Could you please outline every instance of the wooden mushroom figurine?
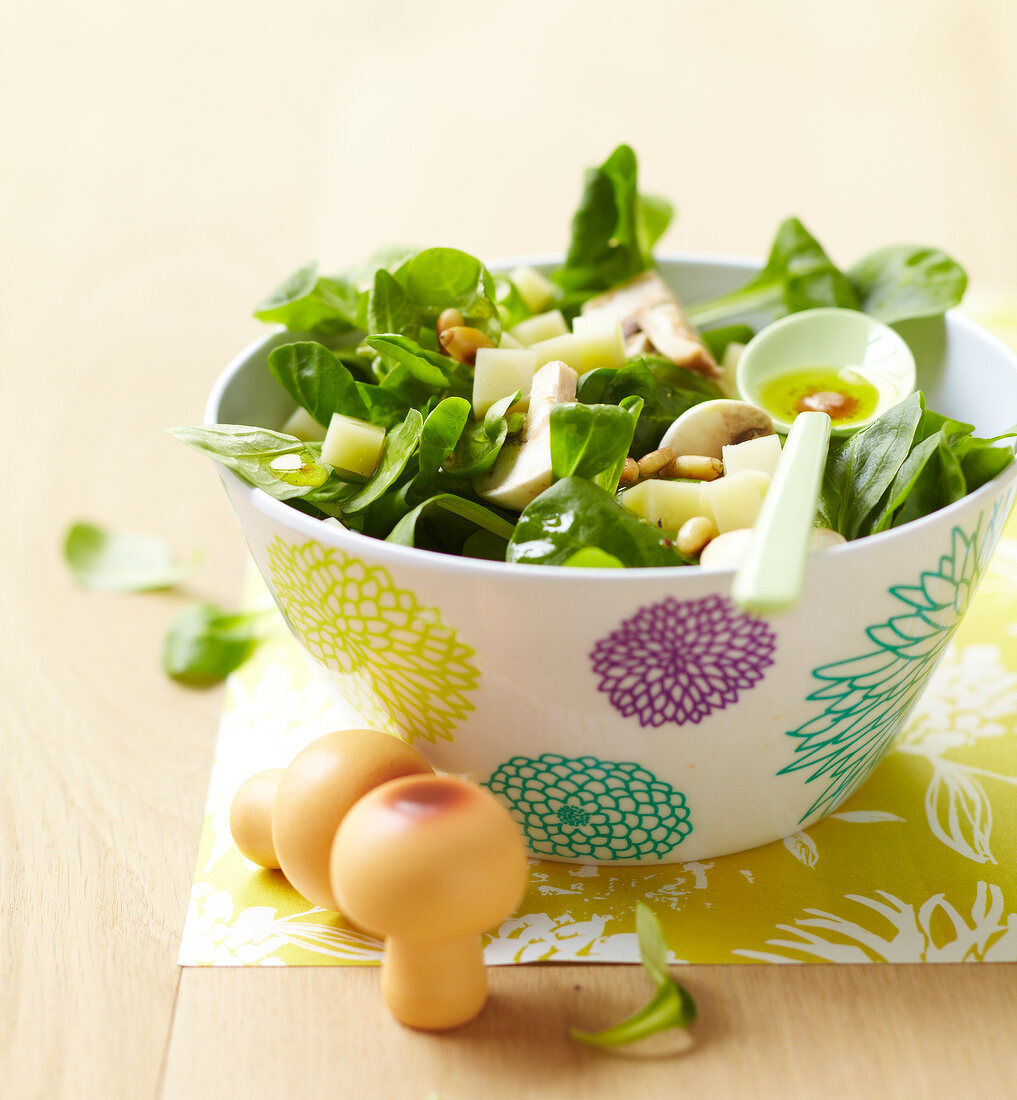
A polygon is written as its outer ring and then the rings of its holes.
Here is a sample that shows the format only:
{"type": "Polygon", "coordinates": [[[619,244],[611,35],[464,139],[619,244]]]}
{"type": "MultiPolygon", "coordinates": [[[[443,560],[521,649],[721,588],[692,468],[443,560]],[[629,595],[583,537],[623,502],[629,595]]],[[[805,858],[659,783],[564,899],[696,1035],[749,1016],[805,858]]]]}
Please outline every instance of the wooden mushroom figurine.
{"type": "Polygon", "coordinates": [[[401,1023],[426,1030],[444,1030],[465,1024],[480,1012],[487,999],[487,983],[479,933],[509,916],[522,899],[527,879],[527,855],[520,831],[503,805],[485,789],[456,777],[413,776],[387,783],[370,792],[351,809],[337,831],[331,854],[332,886],[342,912],[362,928],[386,938],[381,987],[387,1006],[401,1023]]]}

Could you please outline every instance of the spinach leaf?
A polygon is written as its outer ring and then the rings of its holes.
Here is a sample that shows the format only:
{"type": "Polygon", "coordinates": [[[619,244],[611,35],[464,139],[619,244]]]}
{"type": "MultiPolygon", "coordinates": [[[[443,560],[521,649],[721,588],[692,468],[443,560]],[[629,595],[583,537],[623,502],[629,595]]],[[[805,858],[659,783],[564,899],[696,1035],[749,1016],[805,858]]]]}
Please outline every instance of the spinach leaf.
{"type": "Polygon", "coordinates": [[[416,339],[420,328],[421,313],[401,284],[384,268],[379,268],[375,273],[373,286],[368,300],[367,315],[367,333],[393,333],[416,339]]]}
{"type": "Polygon", "coordinates": [[[423,487],[429,485],[441,466],[452,454],[470,417],[471,404],[463,398],[453,396],[444,399],[433,409],[424,422],[420,439],[418,460],[419,464],[418,486],[423,487]]]}
{"type": "Polygon", "coordinates": [[[388,536],[387,541],[407,546],[414,546],[418,521],[428,513],[441,512],[449,513],[467,520],[478,527],[506,540],[512,536],[513,524],[483,505],[454,494],[443,493],[435,495],[418,505],[397,523],[388,536]]]}
{"type": "Polygon", "coordinates": [[[643,408],[635,427],[629,454],[640,457],[655,449],[664,433],[677,417],[696,404],[723,396],[720,389],[713,383],[661,357],[647,356],[632,360],[619,369],[599,368],[580,377],[577,393],[578,400],[585,404],[617,405],[630,396],[642,398],[643,408]]]}
{"type": "Polygon", "coordinates": [[[642,964],[656,987],[655,995],[642,1009],[613,1027],[594,1033],[571,1029],[572,1038],[590,1045],[606,1048],[624,1045],[646,1038],[668,1028],[686,1028],[696,1020],[697,1010],[691,995],[669,975],[669,950],[660,924],[654,913],[642,902],[638,902],[636,916],[637,932],[642,964]]]}
{"type": "Polygon", "coordinates": [[[168,544],[158,536],[138,533],[113,533],[91,523],[76,522],[67,531],[63,549],[66,562],[78,584],[90,590],[114,593],[140,592],[173,587],[191,573],[200,555],[195,555],[186,565],[175,562],[168,544]]]}
{"type": "Polygon", "coordinates": [[[690,563],[672,545],[663,532],[621,505],[612,494],[585,479],[572,477],[558,481],[542,493],[523,510],[509,543],[505,560],[526,564],[559,565],[584,548],[594,547],[614,556],[623,566],[676,566],[690,563]]]}
{"type": "Polygon", "coordinates": [[[269,295],[255,307],[254,316],[261,321],[283,324],[290,331],[313,332],[325,335],[345,333],[356,327],[359,302],[359,293],[353,284],[340,277],[318,276],[318,265],[313,260],[289,276],[269,295]]]}
{"type": "Polygon", "coordinates": [[[510,432],[510,424],[507,414],[510,407],[521,399],[521,390],[494,403],[486,413],[483,421],[469,426],[463,433],[452,455],[443,462],[444,470],[459,477],[472,478],[484,473],[493,466],[510,432]]]}
{"type": "Polygon", "coordinates": [[[479,528],[465,539],[461,550],[462,556],[483,560],[504,561],[508,541],[487,530],[479,528]]]}
{"type": "Polygon", "coordinates": [[[967,286],[967,274],[952,258],[938,249],[903,245],[882,248],[865,257],[848,270],[847,275],[857,295],[862,309],[890,325],[906,319],[936,316],[959,304],[967,286]]]}
{"type": "Polygon", "coordinates": [[[845,275],[838,270],[818,242],[796,217],[785,219],[779,227],[764,268],[741,288],[724,295],[691,306],[686,312],[695,325],[704,325],[739,313],[757,310],[772,310],[777,314],[788,313],[821,306],[832,306],[857,309],[859,304],[854,289],[845,275]]]}
{"type": "Polygon", "coordinates": [[[221,680],[246,660],[256,645],[258,638],[258,622],[264,618],[264,612],[234,614],[208,603],[197,603],[185,607],[174,621],[164,640],[162,654],[162,668],[172,678],[192,686],[205,686],[221,680]]]}
{"type": "Polygon", "coordinates": [[[621,405],[569,403],[556,405],[550,412],[550,445],[553,480],[574,476],[586,478],[610,492],[614,492],[631,445],[635,426],[643,403],[640,397],[626,397],[621,405]]]}
{"type": "Polygon", "coordinates": [[[754,330],[750,326],[742,324],[735,324],[715,328],[701,333],[701,338],[716,362],[721,363],[730,345],[734,343],[748,344],[755,334],[754,330]]]}
{"type": "Polygon", "coordinates": [[[617,286],[652,266],[652,246],[669,224],[673,210],[665,200],[639,196],[637,188],[638,164],[633,150],[628,145],[619,145],[601,166],[587,170],[583,194],[572,221],[570,242],[565,263],[552,277],[565,291],[594,293],[617,286]]]}
{"type": "Polygon", "coordinates": [[[395,276],[404,288],[410,300],[420,308],[428,319],[433,320],[446,308],[457,308],[463,315],[465,324],[483,331],[497,345],[501,332],[501,322],[496,301],[496,282],[479,259],[459,250],[450,248],[430,248],[419,252],[400,267],[395,276]]]}
{"type": "Polygon", "coordinates": [[[584,568],[623,568],[622,562],[614,556],[596,547],[586,547],[575,552],[561,563],[563,567],[584,568]]]}
{"type": "Polygon", "coordinates": [[[832,527],[849,540],[860,536],[867,521],[880,505],[883,496],[891,487],[910,451],[922,417],[924,399],[921,393],[914,393],[885,413],[868,427],[854,434],[830,450],[823,481],[823,514],[832,527]]]}
{"type": "Polygon", "coordinates": [[[277,432],[241,425],[221,425],[171,428],[169,434],[201,453],[232,469],[252,484],[280,500],[306,495],[308,491],[323,484],[329,476],[331,468],[320,460],[320,444],[309,444],[277,432]]]}
{"type": "Polygon", "coordinates": [[[416,409],[410,409],[401,425],[387,434],[377,469],[361,489],[342,503],[341,510],[344,515],[361,511],[385,494],[397,480],[418,447],[423,425],[423,415],[416,409]]]}
{"type": "Polygon", "coordinates": [[[992,445],[992,441],[969,436],[958,440],[952,447],[960,462],[968,493],[972,492],[1002,472],[1014,459],[1014,452],[1012,446],[997,447],[992,445]]]}
{"type": "Polygon", "coordinates": [[[531,316],[532,312],[513,282],[505,275],[495,275],[496,300],[503,329],[511,329],[521,321],[531,316]]]}
{"type": "Polygon", "coordinates": [[[370,418],[368,409],[358,390],[358,384],[348,369],[327,347],[315,342],[298,342],[275,348],[268,357],[268,367],[273,376],[287,392],[323,426],[328,427],[333,413],[340,413],[363,420],[370,418]]]}
{"type": "MultiPolygon", "coordinates": [[[[448,383],[445,371],[434,361],[445,358],[425,350],[415,341],[406,336],[390,333],[367,336],[365,343],[395,365],[403,367],[412,377],[426,386],[436,389],[443,389],[448,383]]],[[[450,372],[454,367],[454,361],[447,359],[450,372]]]]}

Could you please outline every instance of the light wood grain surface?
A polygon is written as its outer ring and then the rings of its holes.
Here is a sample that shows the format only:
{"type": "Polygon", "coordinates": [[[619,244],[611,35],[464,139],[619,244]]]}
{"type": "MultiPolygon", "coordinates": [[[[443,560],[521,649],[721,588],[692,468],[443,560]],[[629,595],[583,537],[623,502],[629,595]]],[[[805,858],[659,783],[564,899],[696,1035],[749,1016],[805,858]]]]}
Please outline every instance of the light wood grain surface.
{"type": "Polygon", "coordinates": [[[374,972],[351,970],[177,970],[175,960],[196,850],[221,694],[178,689],[158,672],[160,637],[178,605],[197,594],[228,604],[237,598],[244,548],[211,469],[164,435],[165,426],[199,421],[208,386],[228,357],[257,333],[249,308],[280,276],[313,255],[338,268],[384,241],[453,244],[490,257],[561,248],[583,168],[626,139],[640,151],[645,188],[672,196],[681,211],[667,246],[758,255],[781,216],[797,212],[843,262],[894,239],[936,243],[957,254],[980,284],[1017,284],[1017,76],[1017,9],[1009,0],[728,3],[323,3],[13,3],[0,12],[0,372],[7,437],[0,496],[4,587],[0,605],[0,1096],[15,1098],[271,1097],[320,1093],[358,1097],[659,1096],[1010,1097],[1017,1071],[1017,987],[1013,967],[698,967],[682,973],[702,1009],[689,1052],[659,1060],[607,1059],[567,1041],[568,1023],[600,1024],[631,1008],[645,993],[638,967],[535,967],[498,970],[490,1009],[464,1032],[435,1039],[401,1030],[378,1010],[374,972]],[[63,530],[76,518],[168,535],[181,554],[204,546],[205,560],[186,592],[114,599],[76,591],[59,558],[63,530]]]}

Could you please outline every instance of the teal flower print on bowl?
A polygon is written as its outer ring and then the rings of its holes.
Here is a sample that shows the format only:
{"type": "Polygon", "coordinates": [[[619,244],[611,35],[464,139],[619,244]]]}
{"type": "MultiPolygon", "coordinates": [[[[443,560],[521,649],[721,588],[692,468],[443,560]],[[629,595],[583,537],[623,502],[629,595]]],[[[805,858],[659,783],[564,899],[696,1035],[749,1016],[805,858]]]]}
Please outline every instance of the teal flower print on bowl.
{"type": "Polygon", "coordinates": [[[504,800],[523,829],[531,850],[538,854],[570,858],[594,858],[600,860],[634,860],[666,856],[692,832],[691,815],[684,795],[636,763],[603,761],[590,756],[573,759],[546,753],[536,759],[517,756],[500,765],[487,781],[487,786],[504,800]]]}
{"type": "Polygon", "coordinates": [[[422,606],[411,591],[398,588],[385,568],[367,564],[314,541],[292,546],[277,536],[267,549],[275,594],[289,624],[311,654],[336,677],[343,695],[367,720],[412,742],[415,738],[451,740],[456,726],[474,706],[466,696],[477,686],[479,674],[470,659],[474,651],[460,642],[436,608],[422,606]]]}
{"type": "Polygon", "coordinates": [[[805,782],[825,784],[800,820],[828,811],[849,796],[874,770],[912,709],[964,615],[1001,527],[995,513],[985,525],[981,517],[971,536],[956,526],[952,531],[950,552],[940,558],[936,569],[921,572],[916,584],[893,586],[888,592],[905,610],[885,622],[868,628],[866,633],[874,647],[865,654],[816,668],[811,675],[824,684],[807,698],[826,704],[822,713],[786,735],[797,740],[795,759],[777,773],[781,775],[812,769],[805,782]]]}

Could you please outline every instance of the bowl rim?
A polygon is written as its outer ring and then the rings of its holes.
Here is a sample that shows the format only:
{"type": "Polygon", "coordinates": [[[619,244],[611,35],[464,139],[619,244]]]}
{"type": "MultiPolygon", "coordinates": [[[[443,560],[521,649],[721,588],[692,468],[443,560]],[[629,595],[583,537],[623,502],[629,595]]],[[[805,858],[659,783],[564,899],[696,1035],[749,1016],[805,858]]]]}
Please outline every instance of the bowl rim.
{"type": "MultiPolygon", "coordinates": [[[[279,500],[217,463],[219,475],[227,489],[244,497],[251,506],[267,518],[338,550],[370,555],[380,564],[497,578],[505,581],[534,580],[540,583],[577,584],[586,579],[602,581],[607,579],[626,584],[680,577],[731,576],[737,571],[735,566],[687,566],[676,572],[675,567],[609,568],[567,568],[469,558],[394,544],[313,518],[279,500]]],[[[866,547],[887,546],[890,541],[919,535],[973,505],[990,500],[1017,478],[1017,459],[1000,474],[960,500],[898,528],[894,528],[819,551],[813,558],[839,557],[867,552],[866,547]]],[[[249,359],[286,329],[278,324],[236,354],[217,377],[206,402],[204,424],[218,424],[218,410],[228,385],[246,366],[249,359]]],[[[654,261],[675,264],[724,264],[752,271],[761,268],[760,260],[744,256],[702,252],[664,251],[655,254],[654,261]]],[[[947,320],[990,344],[1007,359],[1017,375],[1017,354],[989,330],[953,308],[946,313],[947,320]]],[[[485,265],[494,273],[503,273],[517,266],[551,266],[564,261],[560,252],[500,258],[485,265]]]]}

